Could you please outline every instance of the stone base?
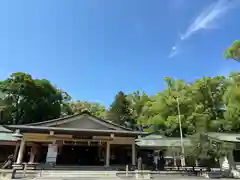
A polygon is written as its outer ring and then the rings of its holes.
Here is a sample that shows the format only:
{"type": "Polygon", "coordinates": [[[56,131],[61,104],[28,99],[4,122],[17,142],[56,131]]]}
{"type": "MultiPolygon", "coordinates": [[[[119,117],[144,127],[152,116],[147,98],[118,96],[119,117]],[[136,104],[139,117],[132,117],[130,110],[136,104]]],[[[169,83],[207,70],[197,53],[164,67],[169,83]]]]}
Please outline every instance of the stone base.
{"type": "Polygon", "coordinates": [[[24,165],[22,164],[14,164],[12,165],[13,169],[18,170],[23,170],[24,169],[24,165]]]}
{"type": "Polygon", "coordinates": [[[136,179],[151,179],[151,174],[144,174],[136,173],[135,176],[136,179]]]}
{"type": "Polygon", "coordinates": [[[38,164],[32,163],[27,163],[29,164],[25,164],[27,165],[27,169],[30,170],[35,170],[36,169],[36,165],[38,164]]]}
{"type": "Polygon", "coordinates": [[[22,170],[24,169],[24,165],[22,164],[13,164],[12,167],[13,167],[12,172],[11,179],[15,179],[16,177],[16,175],[17,171],[22,170]]]}
{"type": "Polygon", "coordinates": [[[106,171],[111,170],[111,167],[110,166],[106,166],[105,164],[104,169],[106,171]]]}

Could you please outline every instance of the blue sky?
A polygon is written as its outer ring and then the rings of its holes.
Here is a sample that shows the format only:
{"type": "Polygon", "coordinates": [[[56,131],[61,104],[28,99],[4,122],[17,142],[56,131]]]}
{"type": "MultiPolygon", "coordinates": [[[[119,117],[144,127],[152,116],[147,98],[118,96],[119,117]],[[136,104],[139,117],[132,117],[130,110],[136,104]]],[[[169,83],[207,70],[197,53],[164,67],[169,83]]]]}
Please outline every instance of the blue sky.
{"type": "Polygon", "coordinates": [[[13,72],[20,71],[31,73],[34,78],[47,78],[54,84],[68,92],[75,99],[94,101],[109,105],[118,91],[122,90],[128,93],[137,90],[143,90],[152,95],[164,87],[163,76],[171,76],[175,78],[182,78],[189,81],[202,76],[226,75],[231,71],[240,71],[240,63],[223,59],[223,51],[234,39],[240,39],[240,26],[238,22],[240,17],[240,7],[236,0],[229,1],[225,0],[150,0],[70,0],[1,0],[0,5],[0,21],[1,25],[0,32],[0,78],[4,79],[13,72]]]}

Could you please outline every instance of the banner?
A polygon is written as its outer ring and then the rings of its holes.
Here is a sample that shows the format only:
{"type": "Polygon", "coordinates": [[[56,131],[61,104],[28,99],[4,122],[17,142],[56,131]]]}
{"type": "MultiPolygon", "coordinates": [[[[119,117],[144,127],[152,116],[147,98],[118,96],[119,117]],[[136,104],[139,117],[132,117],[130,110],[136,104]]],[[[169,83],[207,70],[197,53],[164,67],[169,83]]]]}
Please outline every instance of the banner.
{"type": "Polygon", "coordinates": [[[48,150],[46,160],[47,163],[56,163],[56,160],[58,152],[58,146],[55,144],[49,144],[48,146],[48,150]]]}

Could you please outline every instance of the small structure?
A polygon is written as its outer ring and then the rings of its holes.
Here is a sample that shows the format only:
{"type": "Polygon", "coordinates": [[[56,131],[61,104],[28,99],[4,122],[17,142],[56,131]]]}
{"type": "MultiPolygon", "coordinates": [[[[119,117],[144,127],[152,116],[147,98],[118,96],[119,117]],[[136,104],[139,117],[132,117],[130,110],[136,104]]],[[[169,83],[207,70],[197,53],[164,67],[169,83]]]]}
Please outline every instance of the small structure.
{"type": "MultiPolygon", "coordinates": [[[[18,137],[14,137],[12,131],[0,125],[0,147],[1,151],[0,156],[0,164],[3,164],[6,160],[11,154],[14,154],[16,143],[18,139],[16,138],[18,137]]],[[[16,153],[18,152],[15,152],[15,158],[17,154],[16,153]]]]}
{"type": "Polygon", "coordinates": [[[23,135],[19,147],[16,164],[27,163],[31,164],[40,163],[45,163],[55,167],[60,165],[65,166],[103,166],[107,167],[112,166],[124,166],[127,164],[135,166],[136,164],[136,149],[135,138],[139,135],[146,135],[146,133],[132,130],[118,125],[106,120],[94,116],[87,112],[83,112],[83,113],[42,122],[23,125],[8,125],[6,127],[23,135]]]}
{"type": "MultiPolygon", "coordinates": [[[[174,149],[180,149],[181,145],[181,139],[179,138],[171,138],[165,137],[161,135],[156,135],[152,134],[144,137],[139,137],[141,138],[136,139],[136,143],[145,158],[151,156],[154,152],[163,153],[165,158],[165,166],[180,166],[180,150],[178,150],[174,152],[174,149]]],[[[240,134],[226,133],[218,133],[210,132],[209,131],[208,136],[214,139],[221,140],[219,141],[231,142],[235,144],[235,149],[233,150],[232,157],[234,162],[236,166],[240,168],[240,134]]],[[[191,140],[187,138],[183,139],[185,149],[186,148],[191,146],[191,140]]],[[[222,166],[222,163],[220,163],[220,166],[222,166]]]]}
{"type": "Polygon", "coordinates": [[[226,166],[229,166],[229,162],[227,162],[229,160],[231,160],[234,166],[236,166],[236,168],[240,170],[240,134],[234,133],[216,133],[212,132],[208,134],[210,135],[209,136],[215,139],[217,139],[221,141],[234,143],[235,147],[232,153],[228,156],[231,156],[227,158],[221,158],[223,159],[220,161],[220,165],[223,170],[226,166]],[[226,160],[226,159],[229,159],[227,161],[226,160]]]}
{"type": "MultiPolygon", "coordinates": [[[[136,143],[139,148],[139,151],[143,157],[144,161],[144,164],[149,167],[154,166],[150,164],[155,160],[153,160],[154,156],[161,156],[164,158],[164,162],[159,162],[159,165],[163,163],[164,163],[165,166],[180,166],[180,151],[178,150],[172,150],[174,149],[178,149],[181,147],[181,143],[180,138],[171,138],[165,137],[161,135],[150,134],[150,135],[136,139],[136,143]]],[[[183,139],[184,143],[185,148],[186,147],[191,145],[191,143],[189,139],[185,138],[183,139]]]]}

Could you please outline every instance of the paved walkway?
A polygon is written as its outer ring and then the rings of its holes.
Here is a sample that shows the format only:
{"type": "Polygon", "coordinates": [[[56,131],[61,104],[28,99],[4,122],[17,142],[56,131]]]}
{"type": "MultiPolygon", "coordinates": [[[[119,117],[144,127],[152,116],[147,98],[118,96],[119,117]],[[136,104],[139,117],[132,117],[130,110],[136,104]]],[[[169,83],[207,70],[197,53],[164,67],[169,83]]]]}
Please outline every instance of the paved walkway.
{"type": "MultiPolygon", "coordinates": [[[[45,171],[45,173],[41,174],[44,176],[40,177],[39,171],[37,174],[27,174],[27,177],[24,177],[23,174],[19,174],[16,176],[23,180],[35,179],[36,180],[81,180],[85,179],[92,180],[135,180],[136,178],[135,173],[134,175],[129,172],[129,176],[126,176],[124,172],[119,172],[116,174],[111,171],[111,172],[107,177],[105,173],[101,171],[101,173],[96,171],[92,172],[87,171],[89,172],[81,171],[82,172],[76,171],[45,171]]],[[[156,172],[152,173],[151,173],[151,179],[156,180],[201,180],[206,178],[195,176],[190,176],[185,173],[183,174],[155,174],[156,172]]],[[[150,177],[147,177],[147,172],[145,178],[141,178],[144,179],[149,179],[150,177]]]]}
{"type": "MultiPolygon", "coordinates": [[[[36,178],[33,180],[81,180],[79,179],[84,180],[116,180],[116,178],[89,178],[91,177],[83,178],[76,178],[78,177],[70,178],[46,178],[42,177],[44,178],[36,178]]],[[[155,180],[204,180],[204,178],[200,177],[177,177],[167,175],[167,176],[164,177],[162,176],[152,178],[155,180]]],[[[137,180],[134,178],[130,178],[132,179],[128,179],[131,180],[137,180]]],[[[118,178],[118,180],[122,179],[120,178],[118,178]]],[[[228,180],[226,179],[221,179],[224,180],[228,180]]]]}

